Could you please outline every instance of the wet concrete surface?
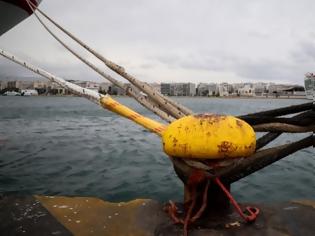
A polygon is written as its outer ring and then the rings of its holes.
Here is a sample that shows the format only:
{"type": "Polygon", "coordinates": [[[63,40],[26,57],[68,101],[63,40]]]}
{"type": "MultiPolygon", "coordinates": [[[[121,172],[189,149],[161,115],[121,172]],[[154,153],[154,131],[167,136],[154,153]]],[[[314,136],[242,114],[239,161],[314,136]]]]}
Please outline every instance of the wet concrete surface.
{"type": "MultiPolygon", "coordinates": [[[[97,198],[81,197],[37,196],[22,196],[2,194],[0,198],[0,229],[1,235],[58,235],[62,236],[75,235],[111,235],[120,236],[131,235],[140,236],[145,235],[168,236],[166,235],[175,236],[183,235],[183,225],[174,225],[167,214],[163,210],[163,204],[149,199],[138,199],[127,202],[107,202],[97,198]]],[[[297,201],[268,204],[250,204],[260,208],[260,213],[256,221],[250,224],[245,223],[234,211],[225,216],[209,216],[198,221],[189,227],[189,236],[218,235],[243,235],[263,235],[282,236],[286,235],[295,236],[301,235],[302,236],[315,235],[315,200],[301,200],[297,201]]]]}

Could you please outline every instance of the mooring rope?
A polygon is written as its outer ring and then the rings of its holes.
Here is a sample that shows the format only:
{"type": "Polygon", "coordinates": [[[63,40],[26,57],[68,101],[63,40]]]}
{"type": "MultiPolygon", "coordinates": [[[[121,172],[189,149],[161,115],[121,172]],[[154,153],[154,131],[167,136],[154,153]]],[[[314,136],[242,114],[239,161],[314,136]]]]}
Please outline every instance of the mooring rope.
{"type": "Polygon", "coordinates": [[[165,129],[165,125],[151,119],[143,116],[129,108],[123,105],[116,101],[108,95],[103,95],[95,91],[89,89],[83,88],[75,84],[69,82],[60,77],[58,77],[40,68],[27,63],[3,50],[1,50],[0,54],[6,58],[46,78],[52,82],[54,82],[67,89],[72,93],[86,98],[99,105],[124,117],[129,119],[142,126],[146,129],[160,136],[165,129]]]}
{"type": "Polygon", "coordinates": [[[170,115],[165,112],[161,110],[156,106],[153,105],[146,99],[147,98],[139,93],[137,94],[134,90],[134,89],[129,86],[124,85],[123,83],[115,79],[111,76],[107,74],[103,71],[82,57],[72,49],[65,43],[55,34],[51,31],[47,25],[42,21],[35,11],[35,10],[28,1],[29,5],[33,11],[35,16],[45,29],[64,47],[71,53],[80,60],[100,75],[114,84],[125,91],[126,91],[127,95],[131,96],[132,97],[142,105],[164,120],[168,122],[172,122],[174,120],[170,115]]]}
{"type": "MultiPolygon", "coordinates": [[[[41,10],[38,8],[36,9],[47,19],[63,32],[91,53],[100,60],[108,67],[126,79],[141,91],[142,91],[148,95],[150,99],[151,99],[156,103],[164,110],[166,111],[174,117],[180,118],[186,115],[192,114],[192,111],[189,109],[164,96],[149,85],[139,80],[133,76],[127,73],[124,68],[111,61],[107,59],[84,43],[59,24],[56,22],[41,10]]],[[[35,7],[33,3],[28,0],[26,0],[35,14],[35,7]]]]}

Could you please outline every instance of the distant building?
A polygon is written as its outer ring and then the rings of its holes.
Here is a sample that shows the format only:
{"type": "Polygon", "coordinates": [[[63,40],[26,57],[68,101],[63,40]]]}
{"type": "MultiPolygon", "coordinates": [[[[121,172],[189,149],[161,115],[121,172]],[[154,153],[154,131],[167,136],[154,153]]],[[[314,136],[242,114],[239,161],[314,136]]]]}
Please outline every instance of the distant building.
{"type": "Polygon", "coordinates": [[[196,94],[196,88],[194,83],[161,83],[161,92],[163,95],[174,96],[195,96],[196,94]]]}
{"type": "Polygon", "coordinates": [[[197,89],[196,95],[199,96],[209,96],[208,84],[204,83],[199,83],[197,86],[196,91],[197,89]]]}
{"type": "Polygon", "coordinates": [[[211,83],[208,85],[209,95],[210,96],[216,96],[217,86],[217,84],[211,83]]]}
{"type": "Polygon", "coordinates": [[[34,81],[33,86],[33,87],[38,93],[39,94],[47,94],[52,83],[51,81],[44,81],[38,80],[40,81],[34,81]]]}
{"type": "Polygon", "coordinates": [[[101,83],[99,87],[99,92],[103,94],[107,94],[110,86],[111,86],[111,83],[108,83],[104,82],[106,83],[101,83]]]}
{"type": "Polygon", "coordinates": [[[6,89],[7,87],[7,82],[5,81],[0,81],[0,91],[6,89]]]}
{"type": "Polygon", "coordinates": [[[169,83],[161,83],[161,93],[164,95],[171,96],[171,84],[169,83]]]}
{"type": "Polygon", "coordinates": [[[99,91],[100,85],[99,83],[90,81],[73,80],[68,80],[68,81],[77,85],[81,87],[96,91],[99,91]]]}
{"type": "Polygon", "coordinates": [[[272,84],[274,85],[270,85],[268,89],[268,95],[271,96],[279,97],[280,96],[305,96],[305,90],[303,86],[295,85],[288,85],[276,84],[272,84]]]}
{"type": "Polygon", "coordinates": [[[294,85],[293,86],[283,89],[282,94],[280,95],[287,96],[298,96],[305,97],[306,95],[304,86],[294,85]]]}
{"type": "Polygon", "coordinates": [[[17,81],[8,81],[7,86],[8,89],[17,89],[17,83],[16,85],[17,81]]]}
{"type": "Polygon", "coordinates": [[[48,87],[50,87],[52,83],[51,81],[44,81],[38,80],[40,81],[34,81],[33,84],[33,88],[36,89],[48,89],[48,87]]]}
{"type": "Polygon", "coordinates": [[[118,87],[118,86],[111,84],[108,89],[108,94],[112,95],[125,96],[126,94],[125,90],[118,87]]]}
{"type": "Polygon", "coordinates": [[[184,96],[184,83],[175,83],[172,85],[174,89],[170,91],[174,91],[173,92],[172,96],[184,96]]]}
{"type": "MultiPolygon", "coordinates": [[[[254,96],[261,97],[276,96],[274,97],[283,96],[297,96],[301,97],[305,96],[304,87],[297,85],[289,85],[270,83],[235,83],[231,84],[227,83],[222,83],[218,84],[212,83],[199,83],[197,86],[193,83],[150,83],[149,85],[156,91],[168,96],[222,96],[220,97],[229,96],[254,96]]],[[[15,76],[12,81],[6,81],[0,81],[0,90],[2,94],[7,91],[24,92],[32,90],[36,90],[38,94],[55,95],[66,95],[71,94],[70,91],[53,82],[49,81],[41,80],[34,78],[36,80],[26,80],[25,76],[23,80],[17,80],[15,76]]],[[[72,80],[67,80],[81,87],[93,90],[105,94],[118,95],[122,96],[126,95],[125,89],[122,89],[117,86],[110,83],[99,83],[90,81],[72,80]]],[[[125,83],[124,87],[130,87],[137,93],[143,94],[140,90],[129,83],[125,83]]]]}
{"type": "Polygon", "coordinates": [[[21,90],[26,89],[33,89],[33,81],[8,81],[7,86],[8,89],[17,89],[21,90]]]}
{"type": "Polygon", "coordinates": [[[87,81],[86,82],[86,87],[85,88],[96,91],[98,92],[99,90],[100,84],[95,82],[87,81]]]}
{"type": "Polygon", "coordinates": [[[265,83],[257,83],[255,84],[254,85],[254,96],[261,97],[261,96],[265,96],[267,92],[267,84],[265,83]]]}
{"type": "Polygon", "coordinates": [[[217,85],[214,83],[200,83],[197,85],[196,94],[199,96],[215,96],[217,91],[217,85]]]}
{"type": "Polygon", "coordinates": [[[173,83],[172,86],[173,89],[171,89],[171,95],[174,96],[184,96],[184,84],[182,83],[173,83]]]}
{"type": "Polygon", "coordinates": [[[58,84],[54,83],[51,83],[48,88],[47,93],[51,95],[64,95],[69,94],[69,91],[58,84]]]}
{"type": "Polygon", "coordinates": [[[245,84],[244,87],[239,89],[238,92],[240,96],[254,96],[254,92],[253,85],[251,84],[245,84]]]}
{"type": "Polygon", "coordinates": [[[216,89],[216,95],[217,93],[220,97],[229,96],[229,84],[227,83],[222,83],[218,85],[216,89]]]}
{"type": "Polygon", "coordinates": [[[269,96],[273,96],[277,97],[281,95],[283,90],[287,89],[288,87],[288,86],[280,84],[269,84],[268,89],[268,94],[269,96]]]}
{"type": "Polygon", "coordinates": [[[183,86],[183,96],[195,96],[196,94],[196,85],[193,83],[184,83],[183,86]]]}
{"type": "Polygon", "coordinates": [[[233,84],[232,84],[234,92],[232,93],[235,95],[240,95],[239,90],[244,87],[244,83],[235,83],[233,84]]]}

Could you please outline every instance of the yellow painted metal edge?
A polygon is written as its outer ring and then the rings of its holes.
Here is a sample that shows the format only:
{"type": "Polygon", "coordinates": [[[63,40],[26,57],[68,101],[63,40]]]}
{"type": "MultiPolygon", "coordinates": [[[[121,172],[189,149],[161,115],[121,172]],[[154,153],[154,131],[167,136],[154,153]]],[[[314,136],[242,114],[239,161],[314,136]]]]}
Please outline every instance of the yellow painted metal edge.
{"type": "Polygon", "coordinates": [[[35,198],[63,225],[72,233],[77,236],[96,235],[130,236],[145,236],[153,234],[142,228],[137,226],[138,215],[137,214],[139,208],[145,207],[150,200],[139,199],[128,202],[114,203],[107,202],[100,199],[87,197],[71,197],[49,196],[40,196],[36,195],[35,198]]]}

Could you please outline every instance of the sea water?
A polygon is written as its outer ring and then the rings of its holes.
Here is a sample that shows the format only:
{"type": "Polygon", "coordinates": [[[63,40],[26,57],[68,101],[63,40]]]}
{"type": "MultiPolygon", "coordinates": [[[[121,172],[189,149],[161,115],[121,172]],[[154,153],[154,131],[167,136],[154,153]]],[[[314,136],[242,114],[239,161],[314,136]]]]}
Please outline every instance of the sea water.
{"type": "MultiPolygon", "coordinates": [[[[11,192],[21,194],[65,195],[70,196],[92,196],[111,201],[125,201],[137,198],[150,198],[162,201],[172,200],[181,201],[183,197],[183,186],[173,170],[170,160],[163,152],[160,138],[139,126],[84,99],[76,97],[0,97],[0,192],[11,192]]],[[[279,201],[294,199],[315,198],[315,151],[312,147],[300,151],[233,184],[232,191],[238,200],[247,202],[252,201],[260,202],[279,201]]],[[[177,101],[187,106],[197,113],[207,112],[212,113],[240,115],[275,108],[304,103],[308,100],[280,99],[231,99],[209,98],[176,98],[177,101]]],[[[129,98],[122,97],[117,99],[124,104],[151,118],[156,118],[153,114],[145,109],[129,98]]],[[[291,134],[282,136],[269,146],[283,144],[306,135],[291,134]]]]}

